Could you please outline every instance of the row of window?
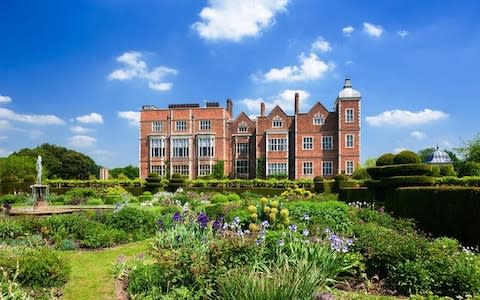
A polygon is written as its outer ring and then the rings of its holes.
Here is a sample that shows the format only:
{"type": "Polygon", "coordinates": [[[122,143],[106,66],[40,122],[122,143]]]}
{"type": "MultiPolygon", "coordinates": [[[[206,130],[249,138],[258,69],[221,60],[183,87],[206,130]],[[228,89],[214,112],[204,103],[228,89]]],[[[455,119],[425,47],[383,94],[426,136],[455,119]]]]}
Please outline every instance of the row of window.
{"type": "MultiPolygon", "coordinates": [[[[331,136],[322,136],[322,150],[332,150],[333,148],[333,137],[331,136]]],[[[303,137],[303,150],[312,150],[314,149],[313,144],[314,146],[314,138],[312,137],[303,137]]],[[[348,148],[354,148],[354,135],[352,134],[346,134],[345,137],[345,147],[348,148]]]]}
{"type": "MultiPolygon", "coordinates": [[[[188,128],[187,121],[185,120],[181,120],[179,121],[175,121],[175,127],[176,131],[186,131],[188,128]]],[[[211,129],[211,120],[200,120],[199,123],[199,129],[202,131],[210,131],[211,129]]],[[[163,122],[159,121],[153,121],[152,124],[152,131],[155,132],[162,132],[163,130],[163,122]]]]}
{"type": "MultiPolygon", "coordinates": [[[[267,170],[269,175],[284,175],[288,174],[288,167],[287,163],[268,163],[267,170]]],[[[245,175],[249,173],[249,160],[235,160],[235,173],[245,175]]],[[[322,161],[322,175],[333,175],[333,161],[322,161]]],[[[172,173],[177,173],[189,176],[189,165],[172,165],[172,173]]],[[[302,175],[314,175],[314,165],[312,161],[303,162],[302,175]]],[[[212,165],[198,165],[198,176],[207,176],[211,174],[212,170],[212,165]]],[[[159,174],[161,176],[166,176],[166,170],[165,165],[152,165],[150,168],[150,172],[159,174]]],[[[349,175],[353,174],[354,170],[354,161],[346,161],[346,174],[349,175]]]]}
{"type": "MultiPolygon", "coordinates": [[[[333,175],[333,162],[329,161],[323,161],[322,164],[322,175],[333,175]]],[[[309,161],[311,162],[303,162],[303,175],[313,175],[314,173],[313,162],[309,161]]],[[[346,161],[346,170],[345,170],[347,175],[352,175],[354,171],[354,162],[352,161],[346,161]]]]}
{"type": "MultiPolygon", "coordinates": [[[[211,120],[199,120],[199,129],[202,131],[211,131],[211,120]]],[[[354,123],[354,109],[345,109],[345,123],[354,123]]],[[[186,120],[175,121],[175,127],[176,131],[186,131],[188,127],[186,120]]],[[[321,114],[316,114],[313,119],[313,125],[324,125],[325,121],[325,117],[321,114]]],[[[272,119],[272,128],[283,128],[283,121],[281,117],[277,116],[272,119]]],[[[163,123],[160,121],[152,121],[152,131],[157,132],[163,132],[163,123]]],[[[248,125],[243,121],[238,125],[237,132],[242,133],[248,131],[248,125]]]]}
{"type": "MultiPolygon", "coordinates": [[[[189,175],[189,165],[173,165],[172,168],[172,174],[178,173],[187,176],[189,175]]],[[[198,176],[207,176],[211,174],[212,172],[212,165],[199,165],[198,168],[198,176]]],[[[161,176],[166,176],[166,166],[164,165],[154,165],[150,166],[150,172],[159,174],[161,176]]]]}

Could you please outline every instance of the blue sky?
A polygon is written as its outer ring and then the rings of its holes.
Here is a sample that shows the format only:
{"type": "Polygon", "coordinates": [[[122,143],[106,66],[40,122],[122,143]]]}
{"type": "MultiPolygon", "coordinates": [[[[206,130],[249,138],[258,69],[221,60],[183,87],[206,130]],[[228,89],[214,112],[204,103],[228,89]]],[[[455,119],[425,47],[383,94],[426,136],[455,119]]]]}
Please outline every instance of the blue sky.
{"type": "Polygon", "coordinates": [[[356,1],[280,0],[236,1],[217,0],[201,1],[174,0],[154,1],[95,0],[87,1],[30,1],[2,0],[0,7],[0,157],[24,147],[31,147],[47,142],[69,147],[90,155],[101,165],[115,167],[138,163],[138,127],[135,123],[139,108],[147,103],[162,107],[170,103],[202,103],[206,100],[225,102],[226,97],[234,98],[234,112],[258,115],[260,101],[265,101],[269,107],[280,103],[288,113],[293,110],[293,92],[300,91],[303,111],[318,100],[331,109],[347,75],[351,76],[354,87],[362,93],[362,160],[406,148],[416,150],[437,145],[448,150],[459,146],[479,131],[478,114],[480,110],[478,77],[480,45],[479,1],[356,1]]]}

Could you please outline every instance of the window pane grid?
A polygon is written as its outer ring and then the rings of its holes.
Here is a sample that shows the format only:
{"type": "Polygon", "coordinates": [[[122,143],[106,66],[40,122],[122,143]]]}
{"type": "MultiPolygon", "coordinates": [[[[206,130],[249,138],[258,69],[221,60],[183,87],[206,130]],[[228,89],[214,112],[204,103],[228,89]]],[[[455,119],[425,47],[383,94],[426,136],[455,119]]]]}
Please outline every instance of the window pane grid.
{"type": "Polygon", "coordinates": [[[199,165],[199,174],[197,175],[202,176],[206,176],[210,175],[212,170],[212,166],[210,165],[199,165]]]}
{"type": "Polygon", "coordinates": [[[313,162],[304,162],[303,165],[303,174],[306,175],[312,175],[313,173],[313,162]]]}
{"type": "Polygon", "coordinates": [[[166,172],[165,165],[154,165],[150,166],[150,173],[156,173],[160,175],[161,176],[165,176],[166,174],[166,172]]]}
{"type": "Polygon", "coordinates": [[[322,137],[322,149],[325,150],[332,150],[333,148],[333,137],[331,136],[326,136],[322,137]]]}
{"type": "Polygon", "coordinates": [[[235,163],[235,168],[236,174],[248,174],[248,160],[236,160],[235,163]]]}
{"type": "Polygon", "coordinates": [[[287,151],[287,139],[283,138],[276,138],[272,139],[269,139],[268,142],[268,150],[271,151],[287,151]]]}
{"type": "Polygon", "coordinates": [[[287,163],[269,163],[268,166],[268,175],[286,175],[287,173],[287,163]]]}
{"type": "Polygon", "coordinates": [[[173,153],[173,157],[188,157],[189,155],[189,140],[187,139],[173,139],[172,141],[173,153]]]}
{"type": "Polygon", "coordinates": [[[163,139],[154,139],[150,140],[150,156],[153,158],[161,157],[165,157],[166,150],[165,149],[165,140],[163,139]]]}
{"type": "Polygon", "coordinates": [[[173,165],[172,170],[172,174],[179,174],[188,176],[189,174],[189,166],[187,165],[173,165]]]}
{"type": "Polygon", "coordinates": [[[326,161],[322,162],[322,174],[325,175],[332,175],[333,173],[333,165],[331,161],[326,161]]]}
{"type": "Polygon", "coordinates": [[[153,122],[152,123],[152,131],[161,132],[163,129],[163,123],[159,121],[155,121],[153,122]]]}
{"type": "Polygon", "coordinates": [[[214,139],[210,138],[200,138],[197,140],[198,150],[198,156],[201,157],[213,157],[214,155],[214,139]]]}
{"type": "Polygon", "coordinates": [[[176,130],[179,131],[183,131],[187,130],[187,121],[176,121],[176,130]]]}
{"type": "Polygon", "coordinates": [[[236,154],[241,155],[248,155],[249,150],[248,143],[237,143],[236,146],[236,154]]]}
{"type": "Polygon", "coordinates": [[[313,137],[304,137],[303,140],[303,149],[306,150],[312,150],[313,148],[313,137]]]}
{"type": "Polygon", "coordinates": [[[204,131],[211,130],[211,121],[209,120],[201,120],[200,123],[200,130],[204,131]]]}

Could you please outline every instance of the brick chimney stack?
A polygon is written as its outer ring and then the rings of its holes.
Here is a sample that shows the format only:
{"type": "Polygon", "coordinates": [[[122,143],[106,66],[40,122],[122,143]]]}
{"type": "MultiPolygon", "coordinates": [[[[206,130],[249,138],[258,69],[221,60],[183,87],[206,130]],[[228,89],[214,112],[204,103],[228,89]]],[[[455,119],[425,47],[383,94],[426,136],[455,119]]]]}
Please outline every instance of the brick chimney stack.
{"type": "Polygon", "coordinates": [[[266,103],[262,102],[260,104],[260,116],[263,116],[261,117],[265,116],[265,104],[266,103]]]}
{"type": "Polygon", "coordinates": [[[299,109],[299,104],[300,100],[299,97],[299,93],[295,93],[294,111],[296,115],[297,114],[300,112],[299,109]]]}
{"type": "Polygon", "coordinates": [[[227,98],[226,103],[226,109],[227,111],[230,115],[231,118],[233,115],[233,101],[229,98],[227,98]]]}

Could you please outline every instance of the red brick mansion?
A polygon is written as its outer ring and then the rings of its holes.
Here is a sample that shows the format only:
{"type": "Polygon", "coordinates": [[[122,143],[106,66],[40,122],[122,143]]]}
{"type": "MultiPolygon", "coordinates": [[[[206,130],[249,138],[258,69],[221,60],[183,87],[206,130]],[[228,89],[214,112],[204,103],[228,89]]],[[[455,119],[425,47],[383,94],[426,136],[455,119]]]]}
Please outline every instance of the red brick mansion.
{"type": "Polygon", "coordinates": [[[216,102],[207,102],[204,108],[197,104],[175,104],[163,109],[148,105],[143,107],[140,114],[140,174],[143,179],[151,172],[165,176],[169,174],[180,173],[192,178],[209,175],[217,161],[224,161],[224,173],[231,178],[255,178],[258,170],[264,170],[266,176],[279,175],[288,175],[290,179],[311,178],[318,175],[328,178],[340,173],[352,174],[360,159],[360,104],[361,94],[352,88],[351,81],[347,78],[336,99],[335,110],[331,112],[318,101],[306,112],[301,112],[299,95],[295,93],[294,106],[294,115],[287,115],[280,106],[276,106],[266,115],[264,102],[260,104],[260,114],[254,121],[243,112],[233,117],[233,100],[227,99],[225,109],[216,102]]]}

